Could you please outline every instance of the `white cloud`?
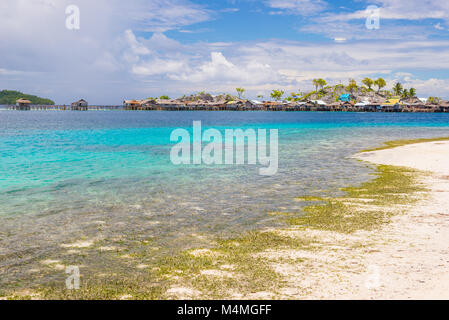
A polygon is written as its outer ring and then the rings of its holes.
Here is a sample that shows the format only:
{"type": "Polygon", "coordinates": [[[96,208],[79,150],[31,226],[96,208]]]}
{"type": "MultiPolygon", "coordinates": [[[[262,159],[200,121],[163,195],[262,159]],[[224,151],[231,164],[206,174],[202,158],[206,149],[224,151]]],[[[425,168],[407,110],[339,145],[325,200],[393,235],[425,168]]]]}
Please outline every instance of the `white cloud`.
{"type": "Polygon", "coordinates": [[[183,0],[153,0],[149,1],[145,0],[135,0],[131,1],[119,1],[124,3],[117,7],[120,11],[116,11],[117,14],[121,14],[125,13],[130,16],[133,21],[135,26],[141,30],[156,32],[163,32],[168,30],[190,25],[201,22],[206,21],[211,19],[211,12],[198,5],[196,5],[191,2],[183,0]],[[134,4],[130,8],[129,4],[130,2],[134,4]]]}
{"type": "Polygon", "coordinates": [[[177,42],[167,38],[159,32],[143,42],[135,36],[135,31],[163,31],[180,28],[211,19],[211,12],[187,0],[95,0],[0,0],[0,70],[0,88],[17,89],[37,94],[45,92],[58,103],[66,103],[82,95],[92,103],[111,103],[122,100],[123,91],[136,92],[133,76],[137,73],[152,74],[160,74],[164,70],[159,66],[152,67],[150,62],[168,61],[167,71],[174,71],[179,64],[173,59],[158,57],[158,51],[176,51],[177,42]],[[68,30],[65,25],[66,16],[65,9],[68,4],[76,4],[80,10],[80,30],[68,30]]]}
{"type": "Polygon", "coordinates": [[[181,80],[199,83],[212,82],[225,82],[252,84],[256,83],[260,83],[264,81],[268,81],[273,74],[271,67],[267,64],[260,63],[256,61],[251,61],[246,64],[241,64],[237,65],[231,62],[220,52],[211,52],[210,56],[211,60],[202,64],[197,68],[191,68],[186,72],[171,75],[170,78],[176,80],[181,80]]]}
{"type": "Polygon", "coordinates": [[[438,30],[445,30],[445,28],[441,26],[441,23],[438,23],[434,25],[434,28],[438,30]]]}
{"type": "MultiPolygon", "coordinates": [[[[449,2],[438,0],[378,0],[373,2],[380,7],[380,19],[394,19],[413,20],[430,19],[428,18],[437,19],[449,19],[449,2]]],[[[327,15],[326,21],[345,21],[357,19],[366,19],[370,12],[366,10],[359,10],[351,13],[340,13],[327,15]]]]}
{"type": "Polygon", "coordinates": [[[137,75],[146,76],[151,76],[156,75],[177,73],[182,71],[183,67],[186,67],[182,61],[170,60],[164,60],[157,58],[156,59],[149,61],[144,62],[138,65],[134,65],[132,68],[132,72],[137,75]]]}
{"type": "Polygon", "coordinates": [[[442,97],[444,98],[448,98],[447,93],[449,90],[449,79],[442,79],[432,78],[424,80],[409,78],[402,82],[406,88],[414,87],[417,91],[417,95],[421,97],[434,96],[442,97]]]}
{"type": "Polygon", "coordinates": [[[316,13],[321,11],[326,8],[326,2],[319,0],[267,0],[266,3],[269,7],[275,9],[279,9],[279,11],[275,11],[271,13],[284,13],[304,15],[308,15],[316,13]]]}
{"type": "MultiPolygon", "coordinates": [[[[1,0],[0,8],[0,87],[47,95],[60,103],[67,103],[84,96],[91,103],[120,103],[125,98],[140,98],[166,93],[172,96],[205,90],[215,93],[234,90],[238,85],[246,88],[248,97],[277,88],[287,90],[308,89],[312,87],[311,78],[322,77],[332,84],[352,78],[360,79],[366,76],[382,75],[390,81],[398,79],[416,87],[419,93],[437,95],[445,97],[449,94],[448,86],[449,70],[449,41],[420,39],[415,41],[403,36],[407,31],[422,34],[421,30],[405,26],[397,31],[398,36],[395,41],[355,41],[351,33],[359,30],[352,25],[342,23],[316,24],[314,28],[329,26],[330,41],[312,43],[279,40],[235,42],[209,42],[201,41],[184,44],[168,37],[162,30],[180,30],[190,24],[210,18],[210,12],[187,1],[179,0],[164,1],[171,10],[167,13],[159,0],[133,0],[127,1],[107,0],[1,0]],[[74,3],[81,7],[81,29],[75,32],[65,29],[65,4],[74,3]],[[448,73],[441,79],[419,80],[412,74],[418,69],[422,71],[448,73]],[[143,37],[139,30],[154,30],[153,35],[143,37]],[[336,43],[333,38],[347,38],[346,42],[336,43]]],[[[310,10],[322,10],[317,7],[307,7],[312,1],[273,1],[271,3],[273,9],[296,14],[310,10]]],[[[389,36],[386,30],[385,39],[389,36]]]]}

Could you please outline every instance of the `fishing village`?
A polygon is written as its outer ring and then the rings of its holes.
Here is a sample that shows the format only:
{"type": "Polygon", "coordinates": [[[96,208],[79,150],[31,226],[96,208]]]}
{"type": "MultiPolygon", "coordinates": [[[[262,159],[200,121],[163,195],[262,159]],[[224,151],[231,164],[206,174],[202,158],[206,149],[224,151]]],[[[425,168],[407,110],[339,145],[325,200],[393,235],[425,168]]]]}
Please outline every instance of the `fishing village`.
{"type": "Polygon", "coordinates": [[[418,98],[414,88],[406,89],[400,83],[396,83],[391,90],[382,90],[386,85],[386,81],[381,78],[374,80],[367,78],[362,80],[363,85],[359,86],[355,80],[351,79],[347,86],[340,84],[333,86],[328,86],[325,79],[313,79],[315,90],[307,93],[300,92],[292,92],[288,95],[282,90],[274,90],[270,93],[269,100],[264,99],[264,95],[258,95],[256,99],[244,99],[245,88],[236,88],[237,95],[227,94],[214,95],[204,92],[181,97],[176,99],[171,99],[167,96],[155,98],[124,100],[122,105],[102,106],[90,106],[86,100],[82,99],[74,102],[70,105],[55,105],[33,104],[31,100],[23,98],[17,99],[15,104],[5,106],[5,109],[26,111],[33,110],[46,110],[77,111],[100,110],[169,111],[296,111],[361,112],[425,112],[430,113],[449,112],[449,101],[436,97],[418,98]],[[372,87],[377,86],[377,91],[372,87]]]}

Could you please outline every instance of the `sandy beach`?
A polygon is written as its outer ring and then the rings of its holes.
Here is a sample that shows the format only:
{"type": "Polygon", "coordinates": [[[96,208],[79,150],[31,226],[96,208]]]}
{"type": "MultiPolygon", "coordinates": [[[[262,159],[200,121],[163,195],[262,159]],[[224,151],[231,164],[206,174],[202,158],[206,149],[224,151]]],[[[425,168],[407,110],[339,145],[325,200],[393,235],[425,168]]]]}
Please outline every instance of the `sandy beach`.
{"type": "MultiPolygon", "coordinates": [[[[404,166],[426,172],[419,178],[429,190],[428,195],[410,208],[404,207],[403,213],[395,215],[389,223],[374,231],[359,231],[348,237],[329,232],[315,232],[323,245],[318,255],[314,255],[309,266],[310,270],[301,276],[297,272],[296,281],[310,290],[305,294],[300,294],[292,287],[284,291],[284,298],[333,299],[449,299],[449,293],[449,211],[449,142],[443,141],[407,145],[395,148],[358,154],[355,158],[378,165],[404,166]],[[360,243],[365,245],[361,248],[357,248],[360,243]]],[[[279,266],[294,281],[294,273],[287,265],[279,266]]],[[[301,256],[301,252],[288,252],[284,256],[292,255],[301,256]]]]}
{"type": "Polygon", "coordinates": [[[363,298],[390,299],[449,299],[449,245],[449,142],[442,141],[408,145],[396,148],[363,153],[356,157],[372,163],[407,167],[431,173],[422,178],[430,192],[428,198],[420,202],[406,214],[396,216],[390,225],[386,227],[377,235],[379,243],[373,248],[374,252],[366,256],[366,265],[377,266],[380,273],[380,287],[375,289],[362,292],[350,292],[346,297],[363,298]],[[388,244],[381,244],[382,241],[390,240],[388,244]]]}

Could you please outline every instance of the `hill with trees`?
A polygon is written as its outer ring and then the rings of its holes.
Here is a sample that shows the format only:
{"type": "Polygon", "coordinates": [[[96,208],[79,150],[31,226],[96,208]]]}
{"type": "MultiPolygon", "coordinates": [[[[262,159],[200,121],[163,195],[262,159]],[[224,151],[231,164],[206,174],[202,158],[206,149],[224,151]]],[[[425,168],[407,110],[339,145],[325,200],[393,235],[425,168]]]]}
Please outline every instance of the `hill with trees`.
{"type": "MultiPolygon", "coordinates": [[[[292,92],[289,96],[285,97],[283,93],[276,100],[284,99],[290,101],[322,100],[327,103],[337,102],[342,94],[350,94],[354,102],[369,101],[384,101],[390,98],[396,97],[404,101],[415,101],[417,100],[415,88],[405,89],[400,82],[395,84],[391,90],[386,90],[384,89],[387,85],[386,81],[382,78],[375,79],[365,78],[360,86],[354,79],[349,79],[348,85],[340,84],[332,86],[328,85],[324,79],[313,79],[312,83],[316,90],[306,93],[300,92],[292,92]]],[[[278,90],[273,90],[274,95],[280,91],[278,90]]]]}
{"type": "Polygon", "coordinates": [[[10,105],[14,105],[18,99],[22,98],[28,100],[30,100],[32,104],[41,105],[55,105],[54,101],[51,100],[46,98],[42,98],[34,95],[26,94],[23,93],[18,91],[7,90],[3,90],[1,91],[0,92],[0,105],[4,105],[8,104],[10,105]]]}

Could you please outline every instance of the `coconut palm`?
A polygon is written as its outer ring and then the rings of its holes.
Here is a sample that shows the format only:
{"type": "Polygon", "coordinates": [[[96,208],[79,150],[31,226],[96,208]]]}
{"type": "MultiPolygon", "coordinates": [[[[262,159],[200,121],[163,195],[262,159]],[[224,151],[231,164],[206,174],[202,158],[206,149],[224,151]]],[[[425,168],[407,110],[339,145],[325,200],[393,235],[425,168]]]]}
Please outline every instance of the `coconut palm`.
{"type": "Polygon", "coordinates": [[[237,93],[239,98],[241,99],[242,98],[245,91],[245,89],[243,88],[236,88],[237,93]]]}
{"type": "Polygon", "coordinates": [[[405,88],[402,92],[402,97],[404,98],[408,98],[410,95],[408,90],[406,89],[405,88]]]}
{"type": "Polygon", "coordinates": [[[374,85],[378,87],[377,93],[378,92],[383,88],[386,86],[386,81],[382,78],[378,78],[378,79],[374,81],[374,85]]]}
{"type": "Polygon", "coordinates": [[[415,97],[416,95],[416,89],[415,88],[411,88],[410,87],[409,92],[410,97],[415,97]]]}
{"type": "Polygon", "coordinates": [[[277,101],[281,100],[283,95],[284,95],[284,91],[280,90],[273,90],[271,93],[271,97],[277,101]]]}
{"type": "Polygon", "coordinates": [[[403,91],[403,85],[402,87],[401,83],[397,82],[394,86],[393,88],[393,92],[394,92],[396,96],[401,96],[401,95],[403,91]]]}

